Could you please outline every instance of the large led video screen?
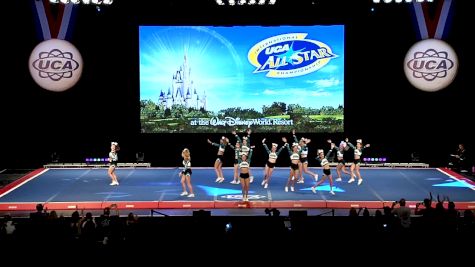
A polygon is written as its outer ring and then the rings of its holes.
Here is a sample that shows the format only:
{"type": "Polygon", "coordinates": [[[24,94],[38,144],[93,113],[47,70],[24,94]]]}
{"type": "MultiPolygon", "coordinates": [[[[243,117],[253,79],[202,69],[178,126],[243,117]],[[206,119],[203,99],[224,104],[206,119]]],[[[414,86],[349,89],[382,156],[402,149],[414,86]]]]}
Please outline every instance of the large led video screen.
{"type": "Polygon", "coordinates": [[[300,132],[323,133],[343,132],[344,122],[344,25],[317,25],[313,26],[235,26],[231,27],[201,26],[139,26],[140,91],[140,109],[141,131],[145,133],[210,133],[244,129],[249,127],[260,132],[288,132],[294,129],[300,132]]]}

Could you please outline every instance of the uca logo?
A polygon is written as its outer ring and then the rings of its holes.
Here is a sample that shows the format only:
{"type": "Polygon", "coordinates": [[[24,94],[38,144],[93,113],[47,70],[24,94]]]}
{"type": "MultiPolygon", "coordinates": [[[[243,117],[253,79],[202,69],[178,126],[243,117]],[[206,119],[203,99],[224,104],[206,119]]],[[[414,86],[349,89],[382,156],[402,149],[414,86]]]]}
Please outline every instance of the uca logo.
{"type": "Polygon", "coordinates": [[[438,78],[443,78],[447,76],[447,71],[454,67],[454,63],[448,56],[448,52],[444,51],[439,52],[434,49],[428,49],[423,52],[414,52],[414,58],[407,62],[407,67],[413,71],[413,77],[418,78],[422,78],[427,81],[432,81],[438,78]]]}
{"type": "Polygon", "coordinates": [[[49,78],[54,81],[58,81],[64,78],[71,78],[73,74],[73,71],[79,68],[79,62],[75,61],[71,52],[63,52],[58,49],[53,49],[49,52],[39,52],[39,58],[35,60],[32,64],[35,69],[39,71],[39,76],[42,78],[49,78]]]}
{"type": "Polygon", "coordinates": [[[35,82],[44,89],[56,92],[62,92],[72,87],[77,83],[81,76],[83,67],[83,61],[80,53],[75,46],[66,40],[58,39],[50,39],[42,42],[37,45],[30,54],[29,62],[29,68],[30,74],[35,82]]]}
{"type": "Polygon", "coordinates": [[[441,40],[435,39],[425,39],[414,44],[406,54],[404,61],[404,70],[406,77],[411,84],[418,89],[428,92],[435,92],[445,88],[451,84],[457,74],[458,66],[458,59],[455,51],[449,44],[441,40]]]}

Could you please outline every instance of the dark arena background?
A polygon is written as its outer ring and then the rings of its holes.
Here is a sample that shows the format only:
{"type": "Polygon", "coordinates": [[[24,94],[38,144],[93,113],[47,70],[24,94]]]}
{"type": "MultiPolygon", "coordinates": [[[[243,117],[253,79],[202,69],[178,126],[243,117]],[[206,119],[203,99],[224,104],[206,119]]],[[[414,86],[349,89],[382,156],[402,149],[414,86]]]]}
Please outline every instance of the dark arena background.
{"type": "MultiPolygon", "coordinates": [[[[44,90],[31,77],[28,64],[31,52],[42,41],[34,12],[36,0],[2,1],[2,9],[9,16],[1,16],[2,34],[2,88],[0,92],[0,214],[5,216],[1,228],[5,230],[10,214],[17,228],[15,234],[1,233],[1,243],[48,239],[56,247],[65,242],[81,246],[89,246],[101,251],[117,244],[133,245],[159,238],[164,242],[177,242],[189,238],[195,239],[189,247],[200,244],[198,239],[212,243],[239,242],[245,246],[250,239],[267,237],[266,242],[299,242],[317,235],[337,244],[343,239],[353,245],[367,235],[380,242],[400,241],[404,238],[419,240],[423,238],[464,238],[474,233],[475,186],[471,173],[475,164],[471,154],[475,148],[473,140],[473,65],[474,59],[471,1],[452,0],[445,28],[443,40],[452,46],[458,56],[458,70],[452,83],[442,90],[431,93],[417,89],[407,79],[404,70],[404,60],[408,51],[420,38],[412,3],[404,1],[340,0],[276,0],[274,4],[249,4],[236,0],[233,6],[230,1],[200,0],[116,0],[110,5],[79,4],[75,8],[67,38],[80,51],[83,61],[82,76],[73,87],[63,92],[44,90]],[[254,178],[250,188],[250,201],[241,201],[241,185],[231,184],[234,152],[230,147],[224,153],[224,183],[215,183],[214,165],[217,149],[207,143],[207,138],[216,143],[223,135],[236,142],[229,129],[207,133],[145,133],[141,124],[139,26],[276,26],[344,25],[344,106],[343,132],[297,132],[296,136],[309,138],[309,168],[322,178],[323,172],[316,158],[318,149],[329,150],[328,138],[338,144],[347,137],[354,144],[358,138],[372,145],[364,151],[361,171],[364,181],[361,185],[348,184],[348,175],[334,185],[335,197],[330,194],[327,182],[313,194],[311,177],[305,174],[305,184],[296,186],[296,192],[283,192],[290,164],[287,151],[283,151],[277,161],[272,183],[265,189],[260,185],[268,156],[261,144],[262,139],[282,145],[282,136],[293,142],[292,131],[260,131],[258,127],[251,126],[254,152],[251,164],[254,178]],[[63,229],[61,233],[29,220],[30,212],[35,212],[36,204],[43,204],[50,213],[53,209],[69,223],[73,211],[92,212],[98,226],[92,238],[70,233],[63,229]],[[437,198],[453,201],[461,216],[432,215],[427,219],[414,209],[431,193],[436,207],[437,198]],[[182,197],[179,173],[183,168],[181,152],[185,148],[190,148],[196,199],[182,197]],[[404,197],[411,212],[412,225],[408,229],[401,227],[397,217],[377,217],[377,211],[404,197]],[[111,141],[120,143],[118,174],[120,186],[111,186],[107,170],[111,141]],[[464,144],[467,151],[465,165],[462,169],[449,165],[460,144],[464,144]],[[112,205],[122,216],[105,227],[103,209],[112,205]],[[126,215],[130,212],[139,216],[132,229],[126,215]],[[361,230],[351,241],[349,227],[361,230]],[[359,211],[369,208],[369,217],[363,218],[359,211]],[[347,216],[351,209],[357,212],[357,218],[347,216]],[[53,243],[46,234],[55,235],[53,243]],[[315,229],[329,229],[325,234],[315,229]],[[45,227],[49,231],[43,232],[37,227],[45,227]]],[[[426,21],[431,25],[441,13],[442,0],[425,3],[426,21]]],[[[56,18],[62,4],[43,1],[56,18]]],[[[345,156],[348,166],[354,158],[351,149],[345,156]]],[[[241,137],[245,135],[246,125],[235,128],[241,137]]],[[[336,178],[335,163],[331,174],[336,178]]],[[[447,215],[448,201],[443,202],[447,215]]]]}

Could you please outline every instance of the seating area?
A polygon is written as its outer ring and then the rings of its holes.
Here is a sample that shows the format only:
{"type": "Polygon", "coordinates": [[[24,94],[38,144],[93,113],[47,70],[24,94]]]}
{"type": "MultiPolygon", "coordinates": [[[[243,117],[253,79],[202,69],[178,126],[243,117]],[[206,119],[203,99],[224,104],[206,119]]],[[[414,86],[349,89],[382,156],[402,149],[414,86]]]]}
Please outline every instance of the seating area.
{"type": "Polygon", "coordinates": [[[305,251],[312,248],[303,246],[306,242],[313,240],[332,248],[340,246],[356,246],[362,242],[374,244],[374,249],[386,249],[395,242],[404,242],[410,248],[419,248],[438,240],[447,240],[451,242],[460,242],[464,240],[472,240],[475,235],[475,219],[472,210],[465,210],[462,214],[449,212],[445,210],[436,211],[430,216],[413,215],[410,219],[410,227],[402,226],[400,220],[388,210],[374,212],[374,215],[364,210],[362,217],[357,210],[350,210],[349,216],[308,216],[304,210],[289,212],[289,216],[280,216],[278,210],[274,210],[266,216],[211,216],[207,211],[195,211],[193,216],[167,216],[163,214],[156,216],[140,216],[130,213],[126,216],[119,216],[118,211],[106,209],[102,215],[93,217],[91,213],[82,214],[78,213],[65,217],[58,217],[55,211],[31,213],[30,218],[10,218],[7,214],[1,222],[0,244],[12,249],[35,250],[39,245],[62,252],[66,250],[77,249],[99,252],[111,249],[117,252],[139,253],[155,249],[148,244],[161,244],[164,248],[162,252],[172,251],[184,244],[193,252],[204,251],[211,249],[221,252],[237,246],[257,247],[261,251],[285,251],[289,245],[301,247],[305,251]]]}

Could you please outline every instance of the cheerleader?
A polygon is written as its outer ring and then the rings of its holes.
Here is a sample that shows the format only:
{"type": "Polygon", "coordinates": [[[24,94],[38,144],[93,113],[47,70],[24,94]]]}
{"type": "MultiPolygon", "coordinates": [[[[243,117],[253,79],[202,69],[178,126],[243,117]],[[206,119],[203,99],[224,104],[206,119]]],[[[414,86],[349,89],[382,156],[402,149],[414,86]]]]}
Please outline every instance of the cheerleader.
{"type": "MultiPolygon", "coordinates": [[[[241,147],[240,152],[243,153],[249,153],[250,149],[254,148],[250,143],[250,136],[252,132],[253,131],[249,128],[246,130],[247,136],[244,136],[241,141],[241,139],[237,133],[236,131],[232,131],[232,134],[235,135],[236,139],[242,144],[241,147]]],[[[251,172],[251,170],[249,170],[249,173],[250,177],[249,182],[252,183],[254,178],[251,172]]],[[[240,183],[238,182],[237,182],[238,184],[240,183]]]]}
{"type": "Polygon", "coordinates": [[[182,196],[195,197],[191,183],[191,174],[192,176],[191,161],[190,153],[189,149],[185,148],[182,152],[183,161],[182,162],[184,168],[180,173],[179,175],[181,179],[181,183],[183,188],[183,192],[180,195],[182,196]],[[188,192],[186,188],[187,185],[190,193],[189,195],[188,192]]]}
{"type": "Polygon", "coordinates": [[[348,142],[348,138],[345,139],[345,140],[350,148],[351,147],[354,151],[354,160],[350,167],[351,175],[351,179],[347,183],[351,183],[355,181],[355,176],[358,177],[358,185],[360,185],[361,184],[363,180],[361,176],[360,171],[361,156],[363,152],[364,149],[370,147],[370,144],[363,145],[362,140],[363,139],[358,139],[355,147],[352,143],[348,142]]]}
{"type": "Polygon", "coordinates": [[[337,160],[337,165],[336,170],[338,177],[334,180],[337,181],[342,181],[341,174],[342,172],[346,174],[350,175],[350,173],[346,168],[346,163],[344,159],[344,152],[348,150],[350,148],[349,147],[345,141],[341,141],[338,147],[330,140],[328,140],[328,141],[336,152],[337,160]]]}
{"type": "Polygon", "coordinates": [[[116,168],[117,168],[118,156],[117,152],[121,149],[120,148],[117,142],[111,142],[111,150],[109,154],[109,159],[110,165],[108,169],[108,174],[112,181],[112,182],[109,184],[113,186],[115,185],[119,185],[118,179],[115,172],[116,168]]]}
{"type": "Polygon", "coordinates": [[[214,168],[217,176],[217,178],[215,182],[221,183],[225,180],[222,169],[224,152],[226,147],[229,142],[229,139],[223,136],[222,137],[219,144],[217,143],[211,142],[208,138],[207,142],[212,145],[218,147],[217,158],[214,164],[214,168]]]}
{"type": "Polygon", "coordinates": [[[295,176],[296,177],[298,177],[299,173],[299,165],[298,165],[300,161],[300,149],[298,145],[298,143],[293,143],[292,146],[292,151],[290,148],[286,138],[284,136],[283,141],[284,141],[289,153],[291,162],[290,169],[289,177],[286,184],[285,189],[284,187],[285,192],[288,192],[288,188],[290,185],[290,189],[293,193],[295,191],[294,187],[296,180],[295,176]]]}
{"type": "Polygon", "coordinates": [[[261,184],[262,186],[263,184],[264,188],[268,188],[268,185],[272,175],[275,165],[278,156],[284,147],[283,145],[279,150],[277,150],[278,144],[274,143],[272,143],[272,147],[273,148],[269,149],[265,142],[265,137],[262,141],[263,145],[269,156],[268,160],[265,167],[264,174],[264,178],[261,184]]]}
{"type": "Polygon", "coordinates": [[[248,154],[247,152],[243,152],[241,153],[241,157],[239,161],[240,178],[242,189],[242,200],[246,202],[250,200],[248,200],[248,196],[250,181],[250,173],[249,175],[250,167],[250,163],[252,155],[252,149],[251,149],[248,154]]]}
{"type": "Polygon", "coordinates": [[[328,159],[332,153],[335,145],[332,143],[331,151],[330,149],[327,154],[328,155],[324,155],[324,150],[319,148],[318,153],[319,157],[316,159],[320,161],[320,164],[323,168],[323,174],[322,179],[313,186],[311,188],[312,192],[316,194],[316,187],[317,187],[324,182],[327,178],[329,179],[330,187],[330,194],[335,195],[334,191],[333,190],[333,181],[330,168],[328,159]]]}
{"type": "Polygon", "coordinates": [[[296,183],[304,183],[304,180],[303,173],[309,174],[316,180],[318,180],[318,174],[314,173],[308,169],[308,152],[309,152],[307,144],[311,141],[310,139],[302,138],[299,141],[295,134],[295,130],[292,131],[292,132],[295,143],[299,143],[300,149],[299,175],[300,173],[299,179],[296,183]]]}
{"type": "Polygon", "coordinates": [[[240,182],[239,178],[238,177],[238,164],[240,156],[241,150],[241,144],[239,140],[237,140],[235,146],[234,146],[230,144],[229,146],[235,151],[234,166],[233,180],[229,183],[234,184],[239,184],[240,182]]]}

